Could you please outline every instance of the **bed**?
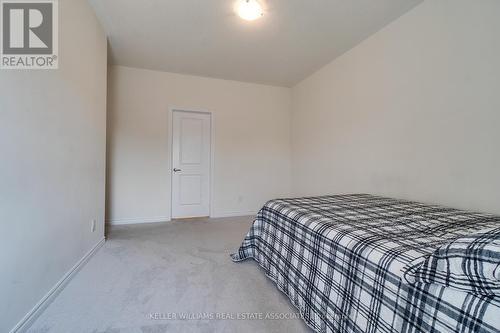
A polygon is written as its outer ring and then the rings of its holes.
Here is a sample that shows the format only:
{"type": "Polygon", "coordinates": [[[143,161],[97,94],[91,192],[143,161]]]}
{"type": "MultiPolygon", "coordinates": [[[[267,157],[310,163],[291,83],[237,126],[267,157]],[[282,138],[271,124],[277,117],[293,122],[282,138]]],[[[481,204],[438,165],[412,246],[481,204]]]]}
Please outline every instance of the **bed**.
{"type": "Polygon", "coordinates": [[[314,331],[322,332],[500,332],[500,217],[363,194],[351,194],[303,198],[270,200],[261,209],[238,251],[230,256],[235,263],[252,257],[299,311],[303,319],[314,331]],[[455,270],[465,267],[473,269],[454,275],[455,270]]]}

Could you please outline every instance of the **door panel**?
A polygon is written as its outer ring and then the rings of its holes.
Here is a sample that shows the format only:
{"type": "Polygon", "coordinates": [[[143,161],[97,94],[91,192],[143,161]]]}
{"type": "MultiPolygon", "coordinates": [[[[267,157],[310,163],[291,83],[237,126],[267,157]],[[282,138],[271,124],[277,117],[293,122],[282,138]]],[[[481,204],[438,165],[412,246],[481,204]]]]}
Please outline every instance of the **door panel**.
{"type": "Polygon", "coordinates": [[[180,184],[179,188],[180,192],[180,199],[179,201],[181,205],[198,205],[202,203],[202,177],[199,175],[179,175],[180,179],[180,184]]]}
{"type": "Polygon", "coordinates": [[[172,154],[172,218],[179,218],[209,216],[210,210],[210,162],[211,118],[210,114],[204,113],[181,111],[173,111],[172,154]]]}
{"type": "Polygon", "coordinates": [[[181,128],[180,139],[181,143],[180,152],[180,159],[182,164],[199,164],[202,162],[203,146],[203,120],[198,119],[186,118],[181,118],[181,128]]]}

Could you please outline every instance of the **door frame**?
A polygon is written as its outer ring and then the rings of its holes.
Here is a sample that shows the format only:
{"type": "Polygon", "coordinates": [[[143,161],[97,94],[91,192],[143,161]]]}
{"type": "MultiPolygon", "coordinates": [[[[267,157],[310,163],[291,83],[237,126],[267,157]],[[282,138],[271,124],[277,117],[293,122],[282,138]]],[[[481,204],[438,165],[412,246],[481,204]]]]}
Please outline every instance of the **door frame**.
{"type": "Polygon", "coordinates": [[[214,171],[215,149],[215,128],[214,113],[206,109],[170,106],[168,109],[168,128],[170,132],[168,136],[168,143],[169,153],[168,151],[169,158],[168,169],[170,184],[170,192],[169,205],[170,209],[169,214],[169,220],[172,220],[173,212],[173,125],[173,115],[175,111],[190,113],[207,114],[210,116],[210,147],[209,180],[209,217],[213,217],[213,197],[214,171]]]}

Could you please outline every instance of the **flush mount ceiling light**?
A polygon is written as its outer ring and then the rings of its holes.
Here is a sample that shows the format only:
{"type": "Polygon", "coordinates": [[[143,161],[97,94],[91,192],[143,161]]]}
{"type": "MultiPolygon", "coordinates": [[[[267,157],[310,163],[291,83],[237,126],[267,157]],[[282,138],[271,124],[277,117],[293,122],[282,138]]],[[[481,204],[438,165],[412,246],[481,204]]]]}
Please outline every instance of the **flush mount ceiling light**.
{"type": "Polygon", "coordinates": [[[252,21],[257,19],[263,16],[263,11],[262,7],[257,0],[239,0],[237,4],[236,10],[238,14],[241,18],[245,20],[252,21]]]}

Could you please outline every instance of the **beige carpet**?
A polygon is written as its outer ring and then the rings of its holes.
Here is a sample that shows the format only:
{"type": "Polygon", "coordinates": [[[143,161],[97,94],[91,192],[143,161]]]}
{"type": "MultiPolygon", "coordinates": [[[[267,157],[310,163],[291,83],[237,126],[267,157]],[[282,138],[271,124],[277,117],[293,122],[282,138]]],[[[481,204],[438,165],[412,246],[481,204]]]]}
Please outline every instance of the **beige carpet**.
{"type": "Polygon", "coordinates": [[[132,332],[149,333],[172,332],[308,332],[312,331],[299,319],[270,319],[268,317],[293,316],[297,311],[290,303],[287,297],[278,290],[253,260],[237,263],[230,262],[229,253],[235,251],[251,225],[252,217],[217,219],[198,219],[157,224],[111,227],[107,242],[75,277],[32,326],[29,332],[34,333],[87,333],[124,333],[132,332]]]}

